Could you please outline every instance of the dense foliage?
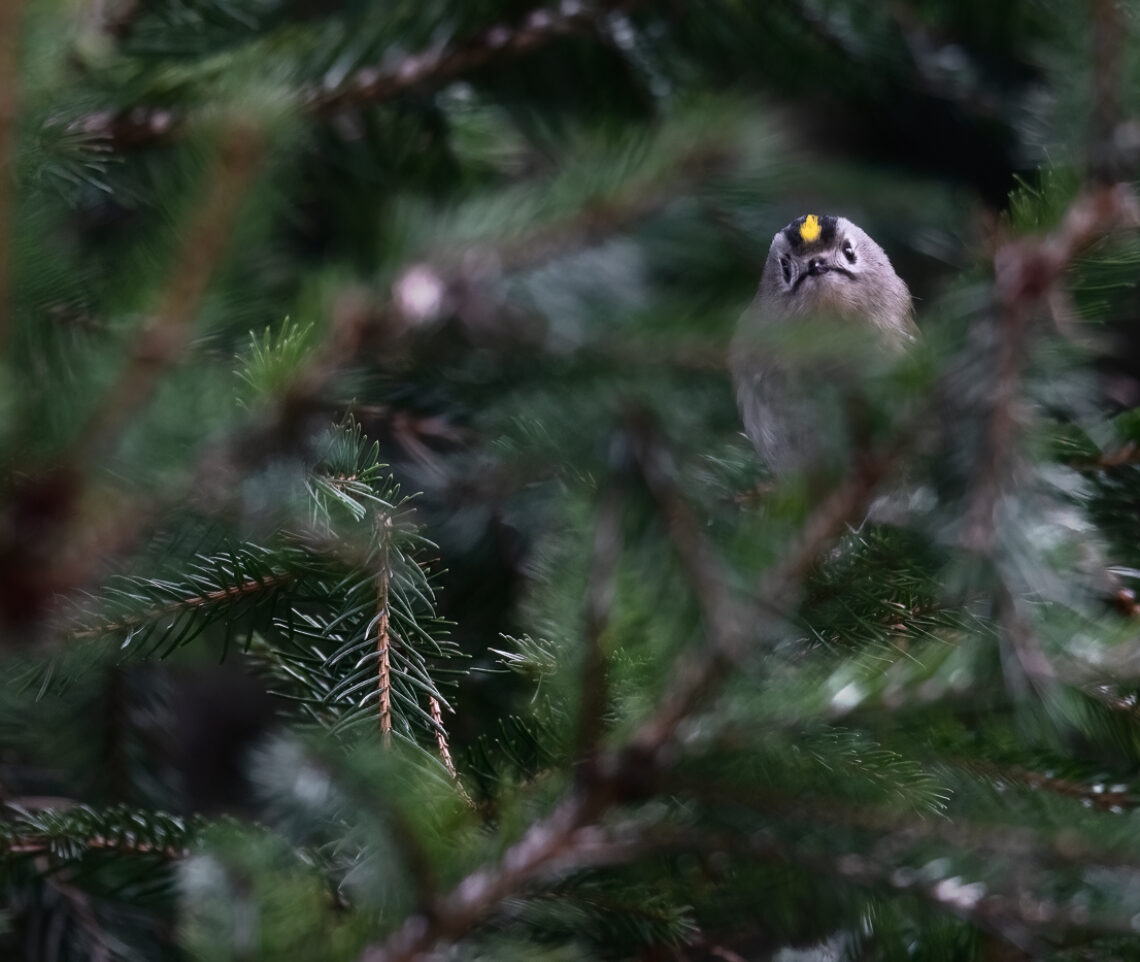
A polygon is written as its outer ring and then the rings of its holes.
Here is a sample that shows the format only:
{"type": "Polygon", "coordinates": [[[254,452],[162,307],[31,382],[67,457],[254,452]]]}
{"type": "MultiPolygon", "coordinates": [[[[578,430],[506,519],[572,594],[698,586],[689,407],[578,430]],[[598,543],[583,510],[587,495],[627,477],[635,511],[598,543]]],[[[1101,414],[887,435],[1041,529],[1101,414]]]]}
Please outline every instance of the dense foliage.
{"type": "Polygon", "coordinates": [[[0,19],[0,956],[33,960],[786,959],[805,946],[826,960],[1140,957],[1140,658],[1133,584],[1140,576],[1140,204],[1131,186],[1140,157],[1140,23],[1128,3],[1045,0],[635,0],[531,6],[511,0],[8,0],[0,19]],[[847,215],[882,243],[915,294],[922,343],[896,359],[855,333],[808,322],[783,344],[844,399],[837,473],[773,479],[741,433],[724,357],[776,229],[811,210],[847,215]]]}

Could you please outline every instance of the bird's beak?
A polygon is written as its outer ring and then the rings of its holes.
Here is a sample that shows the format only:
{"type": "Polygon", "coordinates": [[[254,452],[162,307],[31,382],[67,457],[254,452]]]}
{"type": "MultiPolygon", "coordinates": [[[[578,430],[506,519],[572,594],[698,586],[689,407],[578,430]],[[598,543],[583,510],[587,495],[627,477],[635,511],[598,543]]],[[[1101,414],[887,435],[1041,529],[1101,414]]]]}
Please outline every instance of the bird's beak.
{"type": "Polygon", "coordinates": [[[807,262],[807,274],[811,276],[818,276],[829,272],[831,268],[829,264],[822,258],[814,257],[807,262]]]}

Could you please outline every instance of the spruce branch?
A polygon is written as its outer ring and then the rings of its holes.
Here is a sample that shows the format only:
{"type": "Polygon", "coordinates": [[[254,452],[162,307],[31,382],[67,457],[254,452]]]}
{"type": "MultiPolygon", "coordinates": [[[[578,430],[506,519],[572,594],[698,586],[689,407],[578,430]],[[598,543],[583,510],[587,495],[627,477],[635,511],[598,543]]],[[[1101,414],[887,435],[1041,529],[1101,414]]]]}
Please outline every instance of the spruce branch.
{"type": "Polygon", "coordinates": [[[127,619],[80,628],[68,632],[69,637],[77,640],[97,637],[122,631],[132,632],[146,625],[185,611],[249,598],[266,591],[277,590],[290,584],[294,579],[293,573],[282,573],[250,579],[237,585],[224,587],[217,590],[188,596],[164,606],[150,609],[127,619]]]}
{"type": "Polygon", "coordinates": [[[1055,776],[1016,766],[1010,767],[989,766],[978,762],[971,762],[970,767],[995,779],[1005,780],[1044,790],[1063,797],[1077,800],[1083,805],[1115,814],[1140,806],[1140,799],[1123,784],[1107,786],[1101,778],[1090,785],[1077,780],[1055,776]]]}
{"type": "Polygon", "coordinates": [[[120,806],[99,810],[83,805],[70,804],[64,809],[31,810],[10,802],[5,806],[8,810],[7,817],[0,819],[0,860],[19,857],[46,856],[62,860],[75,860],[89,850],[106,851],[138,856],[156,857],[166,861],[182,859],[188,855],[189,845],[200,831],[203,823],[191,822],[163,813],[120,806]]]}
{"type": "MultiPolygon", "coordinates": [[[[659,790],[715,805],[747,806],[763,818],[768,831],[720,836],[714,833],[685,831],[668,833],[628,827],[623,835],[628,845],[647,851],[730,851],[740,856],[798,866],[847,884],[914,895],[991,932],[1015,946],[1036,948],[1059,935],[1101,928],[1126,930],[1135,909],[1126,907],[1123,916],[1104,906],[1094,924],[1087,909],[1070,912],[1073,903],[1055,897],[1054,872],[1084,875],[1093,867],[1135,879],[1140,871],[1140,856],[1131,845],[1102,844],[1075,833],[1055,835],[1019,825],[993,825],[988,818],[931,819],[853,802],[847,798],[820,799],[689,778],[665,776],[659,790]],[[830,840],[822,855],[820,846],[793,841],[825,833],[830,840]],[[945,862],[931,862],[931,844],[945,854],[945,862]]],[[[1075,799],[1081,798],[1056,786],[1046,786],[1025,772],[994,773],[981,770],[998,788],[1019,784],[1034,788],[1050,788],[1075,799]]]]}
{"type": "MultiPolygon", "coordinates": [[[[189,856],[189,849],[169,846],[156,846],[144,841],[135,842],[122,838],[110,838],[99,835],[93,835],[86,838],[80,839],[78,843],[82,848],[94,850],[109,850],[125,854],[156,855],[168,860],[178,860],[189,856]]],[[[6,853],[15,856],[37,855],[51,853],[57,850],[59,843],[55,837],[48,836],[22,835],[13,838],[9,841],[0,840],[0,856],[6,853]]]]}
{"type": "MultiPolygon", "coordinates": [[[[240,494],[239,479],[283,451],[291,452],[309,442],[310,415],[318,408],[324,386],[359,352],[365,333],[381,321],[356,292],[344,292],[333,305],[329,335],[264,414],[226,438],[202,449],[181,483],[150,501],[116,491],[95,491],[91,473],[80,469],[87,459],[110,444],[152,392],[165,369],[177,361],[199,300],[226,245],[242,195],[260,162],[263,147],[255,131],[241,127],[242,146],[231,145],[231,164],[221,159],[206,203],[200,208],[178,261],[186,270],[173,274],[160,301],[161,309],[84,430],[57,464],[36,475],[13,477],[9,482],[7,514],[14,520],[0,527],[0,572],[8,572],[9,593],[0,591],[0,619],[41,627],[60,601],[97,583],[113,560],[128,555],[155,524],[176,506],[189,504],[207,516],[225,514],[240,494]],[[36,530],[29,534],[27,517],[35,520],[36,530]],[[50,504],[50,512],[29,506],[50,504]]],[[[51,626],[58,638],[91,636],[86,626],[65,621],[51,626]]],[[[196,595],[189,594],[171,607],[195,606],[196,595]]],[[[208,591],[199,604],[224,600],[208,591]]],[[[345,477],[328,481],[333,486],[353,483],[345,477]]]]}
{"type": "MultiPolygon", "coordinates": [[[[1040,238],[1012,241],[1000,247],[994,258],[994,297],[998,310],[998,356],[991,382],[984,427],[985,434],[965,520],[965,545],[981,557],[992,558],[999,531],[999,508],[1015,463],[1018,391],[1032,333],[1032,323],[1039,309],[1048,302],[1049,295],[1077,256],[1115,229],[1140,227],[1140,203],[1130,185],[1117,183],[1091,187],[1070,205],[1058,229],[1040,238]]],[[[1057,676],[1001,572],[995,569],[995,603],[1004,651],[1020,670],[1018,676],[1037,686],[1054,684],[1057,676]]]]}
{"type": "MultiPolygon", "coordinates": [[[[613,12],[629,12],[647,0],[606,0],[597,4],[584,0],[562,0],[556,8],[538,7],[516,25],[498,24],[465,41],[440,47],[431,47],[405,56],[390,68],[371,66],[358,68],[334,89],[310,89],[301,91],[298,98],[303,111],[314,118],[325,118],[340,112],[390,102],[414,90],[433,90],[495,62],[535,52],[559,37],[580,33],[597,36],[597,25],[613,12]]],[[[170,108],[139,105],[124,111],[98,111],[79,119],[74,125],[79,130],[119,150],[144,147],[178,134],[190,119],[170,108]]]]}
{"type": "Polygon", "coordinates": [[[474,807],[474,803],[461,781],[450,750],[448,735],[443,722],[442,705],[440,699],[433,695],[429,695],[428,699],[430,716],[434,729],[437,748],[444,766],[455,783],[462,797],[467,804],[474,807]]]}
{"type": "Polygon", "coordinates": [[[376,640],[378,663],[378,702],[380,730],[384,744],[390,746],[392,725],[391,686],[391,645],[389,593],[391,573],[389,567],[389,540],[391,536],[392,522],[390,515],[385,515],[381,525],[381,542],[380,567],[377,576],[377,605],[376,640]]]}
{"type": "MultiPolygon", "coordinates": [[[[704,612],[707,642],[699,657],[682,659],[673,674],[661,707],[641,724],[625,744],[597,754],[589,780],[580,781],[555,807],[549,816],[534,823],[498,862],[470,874],[446,896],[435,900],[432,914],[411,917],[382,945],[369,945],[359,957],[359,962],[413,962],[426,958],[436,946],[459,939],[508,897],[531,886],[537,879],[555,876],[597,858],[599,850],[610,851],[601,821],[616,806],[651,794],[678,729],[722,679],[731,662],[725,653],[737,651],[745,629],[735,618],[708,610],[715,600],[726,597],[720,581],[702,566],[711,553],[694,536],[695,526],[682,517],[679,524],[662,513],[680,554],[693,556],[692,575],[712,596],[697,596],[704,612]]],[[[780,610],[789,588],[802,578],[844,525],[860,520],[888,459],[870,459],[810,516],[803,535],[766,580],[758,601],[762,610],[780,610]]],[[[657,485],[668,484],[659,474],[660,454],[642,455],[657,485]]],[[[674,495],[668,492],[665,503],[676,511],[674,495]]]]}
{"type": "Polygon", "coordinates": [[[727,579],[720,562],[701,533],[699,522],[686,502],[675,479],[675,465],[654,424],[636,414],[631,427],[636,461],[642,477],[653,498],[660,517],[666,527],[676,556],[709,624],[707,626],[710,637],[725,641],[735,650],[746,619],[738,603],[726,592],[727,579]]]}
{"type": "Polygon", "coordinates": [[[593,30],[597,22],[614,11],[631,9],[645,0],[608,0],[602,3],[591,3],[586,0],[563,0],[556,9],[538,7],[517,26],[495,25],[466,43],[435,50],[429,49],[404,58],[393,70],[383,71],[376,68],[364,68],[351,75],[335,91],[310,93],[306,99],[308,108],[318,114],[329,114],[349,107],[388,101],[414,88],[436,88],[460,76],[468,74],[494,60],[508,58],[531,52],[566,34],[593,30]]]}
{"type": "Polygon", "coordinates": [[[214,272],[228,247],[242,202],[265,151],[262,132],[246,121],[229,122],[223,134],[219,156],[206,179],[207,191],[192,221],[148,325],[140,332],[127,363],[83,429],[72,456],[74,462],[82,462],[105,451],[153,392],[164,372],[179,361],[189,338],[191,327],[214,272]]]}
{"type": "Polygon", "coordinates": [[[687,193],[694,192],[713,175],[727,167],[732,155],[732,145],[722,142],[699,141],[681,146],[667,169],[645,181],[624,185],[600,196],[584,198],[584,202],[569,214],[540,225],[534,230],[500,245],[495,252],[498,264],[504,272],[524,272],[582,249],[598,245],[615,236],[632,229],[687,193]]]}
{"type": "Polygon", "coordinates": [[[46,615],[58,600],[90,585],[111,558],[132,549],[154,520],[159,503],[140,503],[123,492],[98,490],[90,465],[103,459],[153,393],[166,371],[180,361],[199,307],[213,275],[228,245],[243,199],[265,150],[261,132],[249,122],[234,120],[226,125],[217,160],[208,176],[206,194],[191,223],[148,324],[136,336],[127,361],[69,447],[51,464],[24,476],[7,478],[7,517],[0,527],[0,571],[12,570],[19,585],[10,598],[0,597],[0,619],[39,631],[46,615]],[[29,510],[37,502],[49,506],[48,510],[29,510]]]}

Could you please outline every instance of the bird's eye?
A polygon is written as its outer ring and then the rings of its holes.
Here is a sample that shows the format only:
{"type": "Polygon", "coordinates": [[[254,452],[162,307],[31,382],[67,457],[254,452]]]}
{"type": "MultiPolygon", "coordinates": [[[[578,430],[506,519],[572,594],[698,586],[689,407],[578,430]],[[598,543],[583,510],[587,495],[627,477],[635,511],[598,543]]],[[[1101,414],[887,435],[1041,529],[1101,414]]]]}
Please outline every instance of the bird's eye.
{"type": "Polygon", "coordinates": [[[844,242],[842,249],[842,251],[845,257],[850,264],[854,264],[856,260],[856,255],[850,240],[844,242]]]}
{"type": "Polygon", "coordinates": [[[780,258],[780,265],[784,280],[786,285],[791,282],[791,267],[789,257],[782,255],[780,258]]]}

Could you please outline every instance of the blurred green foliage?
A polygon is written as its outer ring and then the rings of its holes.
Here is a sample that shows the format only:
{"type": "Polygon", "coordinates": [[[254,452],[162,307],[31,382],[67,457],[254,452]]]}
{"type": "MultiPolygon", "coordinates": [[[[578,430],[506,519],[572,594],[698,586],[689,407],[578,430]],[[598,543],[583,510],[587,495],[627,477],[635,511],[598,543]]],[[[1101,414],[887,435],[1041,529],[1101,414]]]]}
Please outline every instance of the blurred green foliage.
{"type": "Polygon", "coordinates": [[[0,125],[11,115],[16,146],[0,161],[14,204],[0,219],[12,263],[0,373],[0,887],[0,955],[31,960],[391,959],[420,932],[434,959],[670,959],[896,959],[1129,958],[1140,952],[1140,854],[1135,827],[1140,751],[1134,584],[1140,577],[1140,357],[1136,230],[1101,231],[1022,300],[1003,300],[1003,267],[1051,231],[1055,250],[1096,171],[1134,177],[1140,41],[1131,5],[1040,0],[715,0],[529,5],[511,0],[91,0],[76,5],[26,0],[12,77],[0,73],[0,125]],[[821,392],[838,393],[850,468],[900,449],[876,507],[856,505],[775,598],[764,587],[844,490],[769,478],[740,432],[724,357],[776,230],[806,211],[842,213],[880,241],[915,295],[923,342],[905,359],[882,359],[860,337],[807,323],[775,348],[817,365],[821,392]],[[722,657],[704,696],[671,717],[674,694],[722,657]],[[722,625],[737,624],[731,659],[718,647],[722,625]]]}

